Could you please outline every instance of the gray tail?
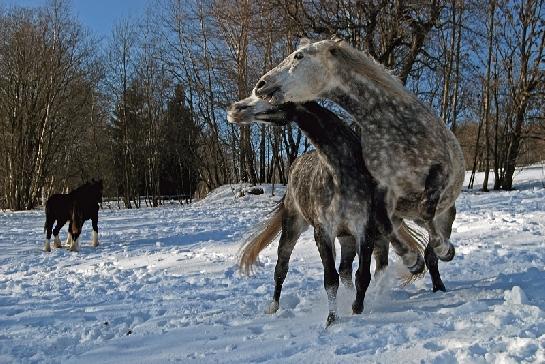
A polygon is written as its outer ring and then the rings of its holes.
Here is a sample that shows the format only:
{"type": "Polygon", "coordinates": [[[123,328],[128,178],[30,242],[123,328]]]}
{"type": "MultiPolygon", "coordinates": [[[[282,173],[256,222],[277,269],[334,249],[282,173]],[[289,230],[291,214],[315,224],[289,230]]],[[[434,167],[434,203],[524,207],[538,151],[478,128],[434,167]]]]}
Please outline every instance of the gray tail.
{"type": "Polygon", "coordinates": [[[250,274],[257,260],[259,253],[267,247],[277,237],[281,230],[282,226],[282,219],[284,212],[284,199],[282,199],[272,212],[272,216],[260,225],[252,235],[245,241],[241,247],[241,251],[239,261],[239,268],[242,273],[246,275],[250,274]]]}

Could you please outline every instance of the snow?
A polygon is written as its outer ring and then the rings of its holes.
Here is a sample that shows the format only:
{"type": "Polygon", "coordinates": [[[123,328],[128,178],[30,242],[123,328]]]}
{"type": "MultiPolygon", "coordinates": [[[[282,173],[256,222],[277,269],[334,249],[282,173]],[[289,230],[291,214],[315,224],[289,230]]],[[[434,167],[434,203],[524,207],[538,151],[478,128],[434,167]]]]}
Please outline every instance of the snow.
{"type": "Polygon", "coordinates": [[[518,191],[485,193],[464,190],[457,203],[458,211],[452,238],[458,254],[451,263],[440,263],[440,271],[448,292],[432,293],[429,275],[403,288],[398,279],[405,269],[392,253],[387,271],[372,282],[366,297],[364,313],[355,317],[349,309],[355,293],[341,287],[338,302],[340,321],[326,329],[327,301],[323,285],[323,271],[311,230],[304,233],[294,251],[277,314],[264,314],[272,296],[276,242],[262,253],[260,265],[252,277],[239,276],[236,263],[240,243],[252,228],[264,219],[283,193],[283,188],[276,186],[276,196],[271,196],[270,186],[264,186],[266,194],[239,196],[233,186],[224,186],[202,201],[190,205],[132,210],[101,210],[99,218],[99,248],[91,248],[91,224],[85,224],[80,253],[71,253],[62,248],[43,253],[43,211],[0,213],[0,363],[163,363],[167,362],[200,363],[300,363],[397,362],[420,363],[511,363],[545,362],[545,192],[541,165],[518,172],[515,181],[518,191]]]}

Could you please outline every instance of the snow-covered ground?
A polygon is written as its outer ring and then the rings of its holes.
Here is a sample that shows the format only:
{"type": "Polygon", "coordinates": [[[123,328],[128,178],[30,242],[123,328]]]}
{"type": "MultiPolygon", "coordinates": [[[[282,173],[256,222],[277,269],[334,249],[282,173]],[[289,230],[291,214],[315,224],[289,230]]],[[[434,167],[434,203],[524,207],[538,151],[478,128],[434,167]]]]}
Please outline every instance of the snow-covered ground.
{"type": "Polygon", "coordinates": [[[439,263],[447,292],[432,293],[429,276],[402,288],[397,279],[403,269],[393,254],[386,274],[377,282],[373,280],[367,295],[363,315],[352,316],[350,306],[355,293],[342,288],[339,293],[340,321],[326,330],[327,302],[322,283],[322,267],[310,230],[304,234],[295,249],[281,300],[281,308],[275,316],[263,314],[272,294],[276,243],[263,252],[260,266],[253,277],[242,277],[237,273],[236,258],[240,242],[252,227],[265,217],[282,193],[236,198],[229,187],[220,188],[206,199],[193,205],[134,210],[101,210],[99,220],[101,246],[96,249],[89,247],[90,223],[85,224],[81,253],[71,253],[59,248],[48,254],[43,252],[43,211],[0,213],[0,363],[60,362],[109,363],[236,363],[255,362],[278,363],[419,362],[434,363],[545,362],[545,201],[544,176],[541,165],[521,171],[516,178],[517,191],[484,193],[464,191],[458,201],[458,213],[452,237],[458,253],[451,263],[439,263]]]}

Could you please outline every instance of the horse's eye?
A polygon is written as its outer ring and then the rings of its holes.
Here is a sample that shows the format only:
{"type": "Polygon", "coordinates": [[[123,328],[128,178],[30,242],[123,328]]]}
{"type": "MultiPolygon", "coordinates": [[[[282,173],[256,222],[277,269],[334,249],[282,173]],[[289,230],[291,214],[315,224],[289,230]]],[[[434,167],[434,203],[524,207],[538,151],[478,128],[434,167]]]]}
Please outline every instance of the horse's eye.
{"type": "Polygon", "coordinates": [[[299,60],[303,58],[305,56],[300,52],[295,54],[294,55],[294,59],[295,59],[299,60]]]}

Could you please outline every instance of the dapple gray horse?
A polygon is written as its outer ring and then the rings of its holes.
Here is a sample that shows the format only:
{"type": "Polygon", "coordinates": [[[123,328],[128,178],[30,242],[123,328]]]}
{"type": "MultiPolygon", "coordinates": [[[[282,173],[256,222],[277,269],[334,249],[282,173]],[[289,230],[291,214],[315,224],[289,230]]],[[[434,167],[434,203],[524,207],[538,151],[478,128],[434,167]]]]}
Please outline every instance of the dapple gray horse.
{"type": "MultiPolygon", "coordinates": [[[[275,271],[275,292],[268,312],[273,314],[278,308],[282,285],[286,276],[291,253],[301,233],[311,224],[314,228],[315,239],[324,267],[324,284],[328,297],[329,306],[328,325],[334,321],[336,316],[336,294],[339,283],[339,275],[335,269],[334,240],[338,236],[341,244],[341,263],[339,269],[342,280],[351,284],[352,274],[352,264],[358,248],[360,257],[356,280],[357,293],[353,308],[354,313],[362,313],[363,299],[370,280],[369,266],[373,249],[377,260],[377,271],[387,264],[387,254],[390,238],[396,251],[415,274],[422,272],[425,263],[416,247],[417,243],[414,239],[404,244],[393,233],[385,208],[384,195],[373,178],[364,167],[358,135],[333,113],[313,102],[302,104],[285,104],[276,108],[262,100],[251,97],[233,104],[229,111],[229,121],[242,124],[254,121],[270,124],[281,125],[294,121],[318,150],[299,157],[291,166],[286,195],[263,230],[247,242],[243,249],[240,263],[241,269],[246,270],[255,262],[259,253],[282,231],[278,249],[278,259],[275,271]],[[413,250],[408,248],[412,242],[413,250]]],[[[412,236],[408,233],[404,240],[409,240],[412,236]]]]}
{"type": "MultiPolygon", "coordinates": [[[[452,132],[422,103],[397,80],[371,58],[341,41],[326,40],[313,43],[305,42],[277,66],[264,75],[258,82],[254,90],[255,95],[275,105],[291,102],[299,103],[322,98],[329,98],[351,113],[361,130],[361,144],[365,166],[385,191],[386,209],[396,231],[403,218],[414,220],[429,232],[429,242],[425,252],[425,260],[429,266],[437,266],[437,257],[444,261],[452,260],[455,253],[454,247],[449,240],[456,212],[455,201],[461,191],[464,175],[464,161],[461,148],[452,132]]],[[[438,280],[434,280],[434,290],[443,289],[438,280]]]]}

